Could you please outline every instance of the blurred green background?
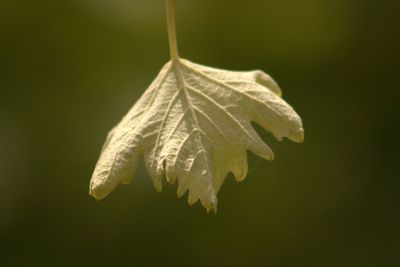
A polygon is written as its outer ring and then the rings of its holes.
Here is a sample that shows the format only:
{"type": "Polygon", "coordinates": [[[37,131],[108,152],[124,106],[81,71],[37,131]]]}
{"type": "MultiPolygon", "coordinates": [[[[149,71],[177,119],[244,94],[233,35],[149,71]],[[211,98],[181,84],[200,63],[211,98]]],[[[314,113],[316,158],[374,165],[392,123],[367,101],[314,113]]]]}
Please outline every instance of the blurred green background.
{"type": "Polygon", "coordinates": [[[117,123],[144,91],[169,57],[163,0],[79,0],[57,1],[1,0],[0,5],[0,266],[308,266],[400,266],[400,177],[399,62],[400,58],[399,1],[353,0],[283,0],[279,1],[177,0],[177,29],[181,55],[197,63],[234,70],[262,69],[273,76],[281,85],[285,98],[303,118],[307,139],[301,146],[287,141],[277,143],[268,133],[260,132],[276,153],[276,159],[271,163],[249,155],[250,172],[246,180],[238,185],[231,176],[225,183],[219,195],[219,213],[210,216],[198,203],[189,209],[186,198],[176,199],[176,186],[166,187],[160,195],[155,192],[142,164],[132,184],[118,188],[108,199],[98,203],[88,195],[89,180],[107,132],[117,123]]]}

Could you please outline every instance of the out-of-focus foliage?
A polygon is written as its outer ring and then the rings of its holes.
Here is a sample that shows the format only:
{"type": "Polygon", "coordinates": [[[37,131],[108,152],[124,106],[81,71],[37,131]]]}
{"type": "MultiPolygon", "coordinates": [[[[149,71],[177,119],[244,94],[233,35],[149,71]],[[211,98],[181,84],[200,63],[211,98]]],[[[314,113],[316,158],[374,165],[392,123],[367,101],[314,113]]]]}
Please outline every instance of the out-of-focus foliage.
{"type": "Polygon", "coordinates": [[[163,1],[128,0],[108,1],[83,0],[53,1],[3,0],[0,6],[0,266],[115,266],[124,265],[153,266],[207,265],[234,266],[248,265],[291,266],[398,266],[399,236],[399,151],[398,70],[400,39],[397,1],[348,0],[220,1],[176,1],[178,36],[181,55],[206,65],[239,70],[259,68],[271,74],[281,85],[285,98],[302,116],[307,133],[305,143],[299,147],[287,142],[275,145],[270,135],[258,129],[263,138],[271,145],[277,156],[272,164],[249,155],[250,170],[246,181],[239,187],[230,176],[219,194],[222,199],[217,216],[207,216],[199,204],[188,210],[186,202],[174,199],[176,188],[167,186],[161,195],[155,193],[141,163],[135,181],[99,204],[88,196],[88,183],[107,132],[142,94],[169,56],[167,42],[163,1]]]}

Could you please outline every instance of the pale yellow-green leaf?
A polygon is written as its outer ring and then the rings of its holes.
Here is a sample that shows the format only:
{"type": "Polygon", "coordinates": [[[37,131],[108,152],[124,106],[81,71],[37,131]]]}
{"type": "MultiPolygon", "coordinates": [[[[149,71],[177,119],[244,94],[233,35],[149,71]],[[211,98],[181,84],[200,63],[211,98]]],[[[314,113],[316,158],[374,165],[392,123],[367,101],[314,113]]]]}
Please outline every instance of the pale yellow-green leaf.
{"type": "Polygon", "coordinates": [[[272,160],[274,155],[271,149],[262,140],[253,128],[250,122],[255,122],[271,133],[279,140],[286,137],[296,142],[303,142],[303,129],[301,120],[292,107],[281,98],[281,91],[271,77],[261,71],[237,72],[211,68],[180,59],[174,63],[170,62],[165,65],[153,83],[118,125],[109,133],[93,175],[90,186],[90,194],[97,199],[103,199],[120,184],[128,184],[134,175],[139,157],[143,155],[146,167],[157,191],[161,191],[163,176],[170,183],[178,182],[177,196],[182,196],[189,190],[189,205],[199,200],[208,211],[217,209],[217,194],[229,172],[233,173],[237,181],[243,180],[247,173],[247,164],[246,149],[267,160],[272,160]]]}

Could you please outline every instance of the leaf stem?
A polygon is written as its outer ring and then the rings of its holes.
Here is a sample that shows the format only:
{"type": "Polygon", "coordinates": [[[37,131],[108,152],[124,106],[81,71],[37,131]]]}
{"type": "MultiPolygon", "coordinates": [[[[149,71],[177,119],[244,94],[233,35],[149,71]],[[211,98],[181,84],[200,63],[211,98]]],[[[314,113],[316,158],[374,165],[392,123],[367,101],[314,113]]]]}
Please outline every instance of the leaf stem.
{"type": "Polygon", "coordinates": [[[167,0],[167,21],[168,35],[170,51],[171,60],[175,63],[179,61],[179,57],[177,45],[176,31],[175,22],[175,11],[174,9],[175,5],[175,1],[173,0],[167,0]]]}

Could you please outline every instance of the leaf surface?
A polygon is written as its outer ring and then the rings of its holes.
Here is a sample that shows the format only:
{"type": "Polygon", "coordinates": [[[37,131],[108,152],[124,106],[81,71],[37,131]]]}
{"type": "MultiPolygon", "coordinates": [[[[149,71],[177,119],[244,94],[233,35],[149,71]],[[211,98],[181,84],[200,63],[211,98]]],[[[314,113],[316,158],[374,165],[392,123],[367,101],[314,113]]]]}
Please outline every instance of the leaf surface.
{"type": "Polygon", "coordinates": [[[189,191],[188,201],[190,206],[199,200],[208,211],[217,209],[217,194],[229,172],[233,173],[237,181],[242,181],[247,175],[247,164],[246,149],[263,158],[271,161],[274,157],[273,151],[264,143],[250,123],[255,122],[271,133],[279,140],[286,137],[295,142],[303,142],[304,133],[301,120],[292,107],[281,98],[281,90],[271,77],[261,71],[236,72],[212,68],[196,64],[183,59],[174,63],[169,62],[164,66],[155,80],[119,124],[109,133],[91,180],[90,194],[97,199],[103,199],[120,184],[128,184],[134,175],[139,157],[143,155],[146,167],[157,191],[161,191],[163,176],[171,184],[178,181],[178,197],[189,191]]]}

